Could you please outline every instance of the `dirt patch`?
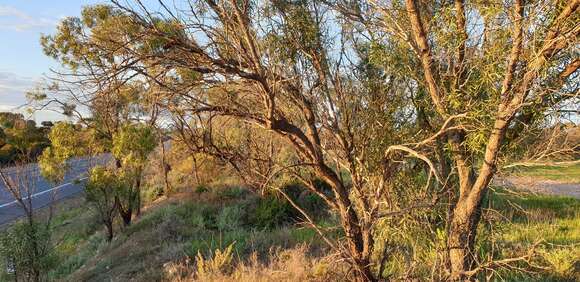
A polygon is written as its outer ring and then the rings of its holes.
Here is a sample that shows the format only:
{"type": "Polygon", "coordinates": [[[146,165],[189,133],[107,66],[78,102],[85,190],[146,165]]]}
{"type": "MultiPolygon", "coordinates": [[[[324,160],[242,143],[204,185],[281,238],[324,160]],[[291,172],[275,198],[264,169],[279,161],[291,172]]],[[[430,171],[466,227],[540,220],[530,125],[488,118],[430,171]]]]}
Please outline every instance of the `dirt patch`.
{"type": "Polygon", "coordinates": [[[498,177],[493,180],[494,184],[500,186],[517,190],[526,191],[541,194],[572,197],[580,199],[580,183],[567,183],[562,181],[550,180],[540,180],[536,178],[524,176],[506,176],[504,177],[498,177]]]}

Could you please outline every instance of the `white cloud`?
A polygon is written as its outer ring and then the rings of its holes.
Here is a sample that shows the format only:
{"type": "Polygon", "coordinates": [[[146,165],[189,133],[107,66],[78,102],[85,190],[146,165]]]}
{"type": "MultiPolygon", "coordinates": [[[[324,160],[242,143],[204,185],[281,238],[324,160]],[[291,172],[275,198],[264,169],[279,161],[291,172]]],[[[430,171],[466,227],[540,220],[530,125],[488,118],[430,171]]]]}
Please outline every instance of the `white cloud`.
{"type": "Polygon", "coordinates": [[[0,29],[10,30],[17,31],[24,31],[32,29],[39,28],[51,27],[57,24],[58,19],[54,19],[43,17],[34,17],[24,12],[13,7],[4,5],[0,5],[0,29]]]}
{"type": "Polygon", "coordinates": [[[0,70],[0,112],[11,112],[22,113],[26,118],[34,120],[38,122],[48,120],[56,121],[68,119],[57,111],[49,109],[39,110],[32,113],[28,112],[28,107],[24,105],[27,103],[25,93],[41,83],[40,79],[31,77],[21,76],[12,72],[0,70]]]}
{"type": "Polygon", "coordinates": [[[25,95],[26,91],[31,90],[40,80],[32,77],[21,76],[12,72],[0,70],[0,104],[7,105],[23,105],[26,101],[26,97],[25,95]]]}

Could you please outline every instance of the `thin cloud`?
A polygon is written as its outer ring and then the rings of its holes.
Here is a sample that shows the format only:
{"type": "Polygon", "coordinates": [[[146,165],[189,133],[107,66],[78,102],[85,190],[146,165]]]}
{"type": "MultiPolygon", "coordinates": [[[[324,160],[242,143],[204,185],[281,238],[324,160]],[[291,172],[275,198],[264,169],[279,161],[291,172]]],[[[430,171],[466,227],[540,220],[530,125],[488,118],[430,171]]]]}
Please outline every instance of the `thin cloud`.
{"type": "Polygon", "coordinates": [[[34,17],[24,12],[13,7],[4,5],[0,5],[0,29],[8,30],[19,31],[19,32],[38,28],[42,28],[51,27],[57,24],[58,20],[56,19],[51,19],[43,17],[34,17]]]}
{"type": "Polygon", "coordinates": [[[31,77],[21,76],[11,72],[7,71],[0,71],[0,104],[17,105],[21,105],[26,103],[25,92],[33,88],[37,84],[39,80],[31,77]]]}

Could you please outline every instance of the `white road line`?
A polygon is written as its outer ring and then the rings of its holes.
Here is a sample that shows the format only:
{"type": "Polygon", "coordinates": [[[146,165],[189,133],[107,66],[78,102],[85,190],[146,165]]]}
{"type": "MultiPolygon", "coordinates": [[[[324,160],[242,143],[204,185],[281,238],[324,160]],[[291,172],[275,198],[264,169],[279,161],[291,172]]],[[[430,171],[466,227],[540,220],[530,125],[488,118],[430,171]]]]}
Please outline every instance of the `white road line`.
{"type": "MultiPolygon", "coordinates": [[[[73,182],[69,182],[52,188],[47,190],[41,191],[43,192],[36,193],[30,196],[32,198],[42,195],[57,189],[73,184],[73,182]]],[[[4,207],[12,205],[17,203],[19,202],[15,200],[15,201],[8,203],[0,205],[0,208],[4,208],[4,207]]],[[[88,177],[84,177],[79,179],[77,180],[83,180],[88,179],[88,177]]]]}

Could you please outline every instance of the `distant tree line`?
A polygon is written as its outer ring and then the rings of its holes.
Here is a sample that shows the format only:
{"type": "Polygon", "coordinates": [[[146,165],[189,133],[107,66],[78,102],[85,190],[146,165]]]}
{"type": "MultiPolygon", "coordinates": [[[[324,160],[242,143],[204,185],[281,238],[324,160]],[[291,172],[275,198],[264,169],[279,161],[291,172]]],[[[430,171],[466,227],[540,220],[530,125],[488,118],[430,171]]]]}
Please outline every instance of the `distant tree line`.
{"type": "Polygon", "coordinates": [[[0,164],[12,164],[16,162],[35,160],[50,143],[47,135],[53,125],[51,121],[43,121],[39,127],[35,121],[25,119],[23,115],[19,113],[5,112],[0,112],[0,164]]]}

